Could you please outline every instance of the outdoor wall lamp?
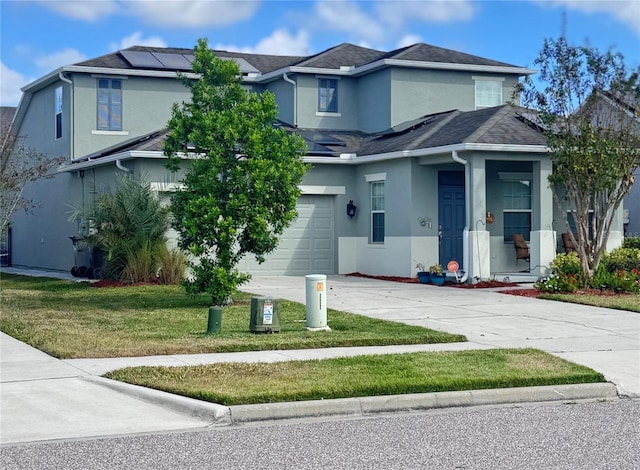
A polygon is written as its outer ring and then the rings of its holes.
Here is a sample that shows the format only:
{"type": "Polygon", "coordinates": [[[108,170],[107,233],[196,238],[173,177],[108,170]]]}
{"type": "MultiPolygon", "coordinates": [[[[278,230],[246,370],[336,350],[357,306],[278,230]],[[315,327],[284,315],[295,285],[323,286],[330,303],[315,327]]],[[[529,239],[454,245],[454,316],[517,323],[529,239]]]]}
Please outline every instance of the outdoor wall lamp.
{"type": "Polygon", "coordinates": [[[351,218],[352,218],[355,216],[357,208],[353,201],[351,199],[347,205],[346,211],[348,216],[351,218]]]}

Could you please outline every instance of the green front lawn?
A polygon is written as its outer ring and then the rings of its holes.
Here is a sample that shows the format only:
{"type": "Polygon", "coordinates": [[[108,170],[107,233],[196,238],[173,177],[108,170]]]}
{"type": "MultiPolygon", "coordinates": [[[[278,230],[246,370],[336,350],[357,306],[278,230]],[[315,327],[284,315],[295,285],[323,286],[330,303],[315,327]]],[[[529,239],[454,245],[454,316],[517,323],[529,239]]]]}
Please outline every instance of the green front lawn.
{"type": "Polygon", "coordinates": [[[0,330],[56,357],[65,358],[114,357],[244,351],[405,344],[437,343],[466,341],[465,337],[399,323],[379,320],[332,310],[328,310],[328,322],[332,332],[306,332],[304,305],[282,300],[281,305],[281,332],[277,334],[254,334],[249,332],[250,310],[250,295],[239,293],[234,299],[234,304],[225,308],[222,319],[222,332],[214,335],[206,335],[209,296],[190,297],[178,286],[144,286],[109,288],[95,288],[88,284],[54,279],[3,274],[0,285],[2,312],[0,319],[0,330]]]}
{"type": "Polygon", "coordinates": [[[493,350],[385,355],[375,355],[333,359],[260,364],[229,363],[186,367],[136,367],[111,372],[105,377],[226,405],[231,405],[383,395],[566,384],[603,382],[605,377],[589,368],[571,363],[538,350],[530,349],[498,349],[493,350]]]}
{"type": "Polygon", "coordinates": [[[577,293],[557,294],[544,293],[539,295],[539,298],[543,299],[560,301],[608,308],[612,309],[632,311],[640,313],[640,294],[599,294],[577,293]]]}

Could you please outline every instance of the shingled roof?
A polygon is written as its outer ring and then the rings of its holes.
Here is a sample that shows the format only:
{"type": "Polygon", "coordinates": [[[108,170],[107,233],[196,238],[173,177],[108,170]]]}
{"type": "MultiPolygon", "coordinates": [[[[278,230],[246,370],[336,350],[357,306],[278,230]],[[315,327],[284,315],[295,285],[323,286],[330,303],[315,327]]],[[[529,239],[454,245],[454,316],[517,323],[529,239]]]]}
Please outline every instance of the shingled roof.
{"type": "Polygon", "coordinates": [[[475,65],[487,66],[516,67],[515,65],[488,59],[448,49],[422,43],[418,43],[413,45],[392,51],[386,54],[383,58],[388,59],[441,63],[475,65]]]}
{"type": "MultiPolygon", "coordinates": [[[[358,68],[369,64],[378,63],[383,59],[404,61],[492,67],[504,67],[519,68],[513,65],[423,43],[416,44],[389,52],[381,51],[347,43],[344,43],[311,56],[285,56],[247,53],[219,50],[212,50],[218,57],[242,59],[253,67],[263,75],[289,67],[333,69],[338,70],[344,66],[354,67],[358,68]]],[[[142,67],[132,65],[124,56],[128,52],[141,52],[186,55],[192,55],[194,50],[185,48],[165,48],[141,46],[134,46],[126,49],[74,64],[78,66],[123,69],[154,69],[153,64],[142,67]]],[[[166,67],[156,67],[161,70],[166,70],[166,67]]]]}
{"type": "MultiPolygon", "coordinates": [[[[369,134],[357,131],[323,130],[294,128],[278,121],[277,126],[303,137],[309,149],[307,155],[325,157],[329,159],[345,154],[355,154],[359,157],[377,155],[409,150],[436,148],[459,144],[529,145],[544,146],[546,142],[543,135],[535,125],[529,122],[524,109],[507,105],[466,112],[455,110],[424,116],[418,119],[404,123],[381,133],[369,134]]],[[[163,129],[138,138],[134,138],[85,157],[93,159],[128,151],[155,151],[162,152],[168,129],[163,129]]]]}

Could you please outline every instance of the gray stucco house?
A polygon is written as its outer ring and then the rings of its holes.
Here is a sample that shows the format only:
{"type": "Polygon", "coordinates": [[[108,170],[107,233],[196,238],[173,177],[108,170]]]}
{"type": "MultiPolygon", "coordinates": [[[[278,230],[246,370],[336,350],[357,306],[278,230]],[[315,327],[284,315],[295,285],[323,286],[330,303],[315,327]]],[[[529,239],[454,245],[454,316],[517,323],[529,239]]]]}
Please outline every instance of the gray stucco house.
{"type": "MultiPolygon", "coordinates": [[[[417,261],[427,265],[457,260],[466,280],[511,277],[538,278],[546,273],[561,244],[556,234],[565,231],[546,182],[552,168],[542,135],[521,109],[508,105],[515,83],[533,70],[424,44],[417,44],[389,52],[342,44],[310,57],[288,57],[214,51],[220,57],[238,62],[247,90],[274,92],[279,108],[279,125],[304,137],[310,148],[305,160],[313,165],[303,181],[297,221],[285,233],[277,250],[261,266],[247,260],[242,267],[255,275],[270,274],[302,275],[311,273],[340,274],[359,272],[374,275],[415,276],[417,261]],[[529,245],[530,260],[516,260],[511,234],[522,233],[529,245]],[[358,207],[354,217],[349,217],[345,210],[350,200],[358,207]]],[[[75,262],[69,236],[82,236],[88,227],[67,221],[70,201],[88,203],[92,188],[111,184],[119,171],[146,175],[161,196],[179,187],[179,176],[165,171],[162,144],[172,103],[190,99],[186,88],[176,79],[176,70],[197,79],[190,71],[191,49],[134,47],[61,68],[26,86],[12,129],[27,138],[29,146],[49,154],[70,156],[54,179],[40,182],[29,189],[44,204],[31,215],[15,214],[12,252],[14,265],[67,271],[75,262]]],[[[622,216],[609,242],[616,247],[622,239],[622,216]]]]}

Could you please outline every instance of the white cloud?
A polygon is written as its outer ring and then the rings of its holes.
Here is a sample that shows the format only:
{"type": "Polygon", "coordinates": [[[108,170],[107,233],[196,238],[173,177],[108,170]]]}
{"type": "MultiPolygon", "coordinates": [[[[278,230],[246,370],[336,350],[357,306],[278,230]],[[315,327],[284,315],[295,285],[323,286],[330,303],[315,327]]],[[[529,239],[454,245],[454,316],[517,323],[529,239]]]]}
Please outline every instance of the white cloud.
{"type": "Polygon", "coordinates": [[[166,43],[161,37],[155,36],[144,38],[141,32],[137,31],[124,38],[118,43],[112,43],[108,46],[111,51],[116,50],[125,49],[135,45],[141,46],[158,47],[167,47],[166,43]]]}
{"type": "Polygon", "coordinates": [[[4,63],[0,62],[0,105],[5,106],[16,106],[18,103],[22,95],[20,88],[27,84],[28,80],[20,73],[10,69],[4,65],[4,63]]]}
{"type": "Polygon", "coordinates": [[[37,57],[34,62],[39,68],[48,72],[62,66],[72,64],[86,60],[86,56],[75,49],[67,48],[67,49],[45,56],[37,57]]]}
{"type": "Polygon", "coordinates": [[[595,13],[603,13],[608,14],[627,26],[636,34],[640,36],[640,2],[637,0],[600,0],[596,1],[590,0],[532,0],[536,3],[547,6],[556,7],[565,7],[569,9],[581,11],[588,14],[595,13]]]}
{"type": "Polygon", "coordinates": [[[67,17],[93,22],[117,14],[124,14],[133,16],[146,23],[164,26],[183,28],[211,26],[232,24],[253,17],[260,4],[259,0],[151,0],[39,0],[40,4],[67,17]]]}
{"type": "Polygon", "coordinates": [[[414,34],[408,34],[404,36],[397,42],[396,47],[398,49],[412,45],[418,43],[423,42],[423,40],[421,36],[414,34]]]}
{"type": "Polygon", "coordinates": [[[195,27],[227,25],[236,23],[252,17],[258,9],[260,2],[256,0],[245,0],[241,1],[227,0],[165,0],[161,1],[153,0],[136,0],[122,3],[127,12],[136,16],[147,23],[166,26],[186,28],[195,27]]]}
{"type": "Polygon", "coordinates": [[[63,1],[51,0],[41,0],[39,3],[65,16],[78,19],[92,22],[106,17],[116,12],[117,8],[116,2],[111,0],[67,0],[63,1]]]}
{"type": "Polygon", "coordinates": [[[294,37],[285,29],[279,29],[274,31],[271,35],[262,39],[254,46],[248,46],[240,47],[233,45],[216,44],[213,48],[219,50],[224,50],[248,53],[283,55],[309,55],[311,50],[309,44],[309,34],[305,31],[299,31],[294,37]]]}
{"type": "Polygon", "coordinates": [[[433,23],[450,23],[471,20],[475,13],[475,8],[470,0],[431,0],[427,2],[409,1],[384,1],[375,3],[375,9],[380,20],[389,25],[397,29],[403,29],[408,21],[415,20],[433,23]]]}
{"type": "Polygon", "coordinates": [[[383,40],[385,36],[385,31],[379,20],[369,15],[362,10],[358,4],[352,1],[344,0],[321,0],[316,3],[315,8],[316,23],[321,26],[323,30],[330,30],[350,33],[369,42],[379,42],[383,40]]]}
{"type": "Polygon", "coordinates": [[[476,11],[472,0],[431,0],[427,2],[423,1],[384,1],[367,3],[350,0],[320,0],[315,4],[314,13],[317,18],[317,24],[324,31],[328,30],[348,33],[355,37],[350,41],[380,44],[383,48],[401,34],[408,38],[418,36],[408,33],[409,22],[438,23],[455,23],[472,19],[476,11]],[[371,5],[371,12],[364,11],[363,5],[371,5]]]}

